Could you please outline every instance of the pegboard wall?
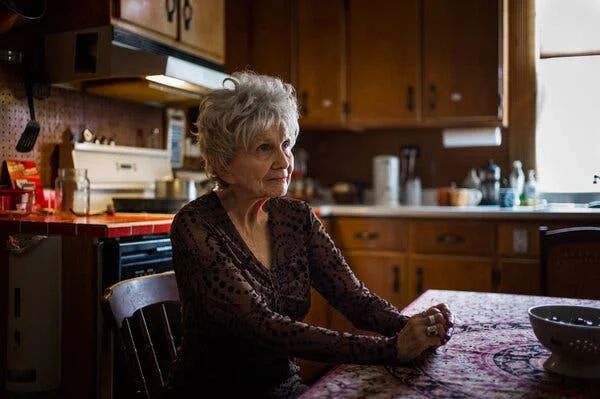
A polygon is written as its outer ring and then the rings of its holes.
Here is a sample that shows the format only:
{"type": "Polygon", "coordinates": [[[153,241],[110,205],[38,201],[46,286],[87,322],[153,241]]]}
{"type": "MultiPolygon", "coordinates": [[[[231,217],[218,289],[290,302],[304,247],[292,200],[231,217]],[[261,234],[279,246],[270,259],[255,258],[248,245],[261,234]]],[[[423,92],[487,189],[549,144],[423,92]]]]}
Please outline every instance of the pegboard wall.
{"type": "Polygon", "coordinates": [[[157,128],[163,132],[163,109],[146,105],[116,100],[58,88],[51,88],[49,97],[41,100],[34,97],[35,116],[41,128],[34,150],[26,154],[17,152],[15,147],[30,118],[21,71],[17,65],[0,64],[0,162],[6,159],[31,160],[37,162],[41,175],[43,184],[46,188],[51,186],[53,155],[56,144],[70,140],[72,133],[81,133],[86,127],[99,137],[104,136],[113,138],[118,145],[145,147],[161,146],[161,143],[152,142],[152,131],[157,128]]]}

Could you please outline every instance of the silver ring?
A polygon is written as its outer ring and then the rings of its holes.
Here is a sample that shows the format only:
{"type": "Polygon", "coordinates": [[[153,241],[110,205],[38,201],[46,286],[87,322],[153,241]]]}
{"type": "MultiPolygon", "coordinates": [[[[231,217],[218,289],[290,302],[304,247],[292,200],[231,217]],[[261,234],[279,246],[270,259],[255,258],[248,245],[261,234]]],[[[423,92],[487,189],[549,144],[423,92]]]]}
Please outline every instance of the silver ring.
{"type": "Polygon", "coordinates": [[[435,317],[434,315],[430,315],[428,316],[429,324],[430,325],[435,325],[436,323],[435,317]]]}
{"type": "Polygon", "coordinates": [[[432,337],[437,335],[438,331],[437,325],[431,325],[426,328],[426,334],[428,337],[432,337]]]}

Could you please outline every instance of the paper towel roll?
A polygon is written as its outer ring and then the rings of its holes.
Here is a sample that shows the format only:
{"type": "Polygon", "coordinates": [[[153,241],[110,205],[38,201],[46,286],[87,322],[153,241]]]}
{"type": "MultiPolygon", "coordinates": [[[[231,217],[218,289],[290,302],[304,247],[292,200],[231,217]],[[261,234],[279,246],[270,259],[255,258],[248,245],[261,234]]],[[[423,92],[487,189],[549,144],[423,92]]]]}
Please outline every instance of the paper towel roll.
{"type": "Polygon", "coordinates": [[[500,146],[502,142],[502,138],[501,129],[498,127],[485,127],[481,128],[460,128],[444,129],[442,133],[443,139],[443,146],[446,148],[474,147],[496,146],[500,146]]]}

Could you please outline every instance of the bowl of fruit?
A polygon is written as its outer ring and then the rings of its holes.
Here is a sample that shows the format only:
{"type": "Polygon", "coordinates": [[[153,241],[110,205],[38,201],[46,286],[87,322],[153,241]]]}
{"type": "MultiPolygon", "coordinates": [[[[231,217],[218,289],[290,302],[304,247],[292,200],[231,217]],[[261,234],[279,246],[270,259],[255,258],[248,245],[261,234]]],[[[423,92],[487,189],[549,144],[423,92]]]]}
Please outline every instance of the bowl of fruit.
{"type": "Polygon", "coordinates": [[[540,343],[551,352],[551,356],[545,361],[544,366],[546,370],[570,377],[600,379],[600,308],[566,305],[542,305],[529,308],[528,312],[533,331],[540,343]]]}

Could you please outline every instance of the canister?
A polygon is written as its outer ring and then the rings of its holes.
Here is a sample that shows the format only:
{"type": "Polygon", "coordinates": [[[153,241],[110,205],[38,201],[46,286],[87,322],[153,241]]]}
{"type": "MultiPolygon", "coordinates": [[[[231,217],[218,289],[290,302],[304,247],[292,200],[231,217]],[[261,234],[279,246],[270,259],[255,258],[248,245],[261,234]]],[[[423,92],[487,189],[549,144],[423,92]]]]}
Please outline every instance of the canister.
{"type": "Polygon", "coordinates": [[[373,162],[373,193],[375,205],[388,206],[399,206],[399,188],[400,182],[399,157],[392,155],[379,155],[374,157],[373,162]]]}

